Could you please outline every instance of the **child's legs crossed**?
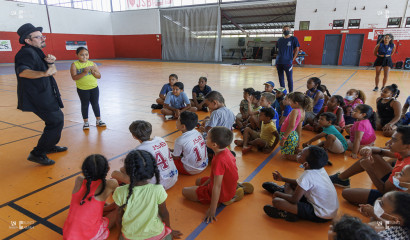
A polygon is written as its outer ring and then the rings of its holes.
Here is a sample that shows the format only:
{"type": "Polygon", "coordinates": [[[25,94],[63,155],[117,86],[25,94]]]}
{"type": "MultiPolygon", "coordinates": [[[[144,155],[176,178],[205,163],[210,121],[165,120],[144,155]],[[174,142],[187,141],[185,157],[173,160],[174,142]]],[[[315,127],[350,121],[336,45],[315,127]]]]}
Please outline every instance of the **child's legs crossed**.
{"type": "Polygon", "coordinates": [[[163,108],[162,110],[161,108],[161,113],[165,115],[172,115],[175,113],[173,111],[165,108],[163,108]]]}
{"type": "Polygon", "coordinates": [[[326,137],[326,141],[324,141],[324,146],[326,150],[327,148],[330,152],[338,154],[343,153],[344,153],[345,150],[342,143],[340,141],[335,135],[327,135],[326,137]]]}

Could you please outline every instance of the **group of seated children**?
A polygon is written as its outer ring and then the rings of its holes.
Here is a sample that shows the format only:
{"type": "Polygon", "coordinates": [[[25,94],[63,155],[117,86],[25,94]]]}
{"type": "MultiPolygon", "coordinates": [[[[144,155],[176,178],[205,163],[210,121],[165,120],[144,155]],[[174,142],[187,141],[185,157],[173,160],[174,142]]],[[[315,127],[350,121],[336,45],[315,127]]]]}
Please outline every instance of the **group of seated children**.
{"type": "Polygon", "coordinates": [[[225,105],[225,100],[220,92],[214,91],[206,85],[207,79],[202,76],[193,90],[193,99],[189,100],[176,74],[169,76],[169,84],[165,84],[154,108],[161,109],[162,113],[176,119],[176,128],[183,133],[175,142],[173,150],[162,137],[151,137],[153,125],[143,120],[134,121],[129,128],[132,135],[140,144],[126,156],[123,167],[112,172],[110,180],[105,180],[109,170],[107,158],[97,154],[85,158],[82,168],[83,175],[77,178],[74,188],[68,217],[63,228],[63,239],[106,239],[112,226],[117,222],[121,227],[121,239],[165,239],[180,238],[182,233],[171,228],[169,213],[166,206],[167,190],[176,184],[179,174],[194,175],[202,173],[211,161],[211,172],[209,177],[199,177],[193,186],[183,188],[182,194],[186,199],[211,205],[205,214],[205,222],[216,221],[216,210],[219,204],[227,205],[240,200],[247,194],[254,192],[252,184],[239,182],[238,170],[234,153],[228,149],[233,140],[233,129],[238,128],[243,134],[243,140],[234,140],[235,145],[242,147],[242,154],[250,152],[254,146],[263,153],[270,153],[279,143],[283,157],[297,161],[304,170],[303,174],[296,179],[286,178],[277,171],[273,172],[273,180],[286,183],[282,186],[267,181],[261,186],[272,194],[272,203],[262,208],[268,216],[293,221],[304,219],[315,222],[327,222],[336,217],[339,207],[339,203],[334,185],[350,187],[349,177],[365,171],[377,189],[345,189],[342,194],[345,199],[360,206],[360,212],[376,221],[394,222],[395,230],[384,228],[377,234],[372,228],[364,225],[356,218],[345,216],[333,223],[329,232],[329,239],[346,239],[347,231],[353,237],[361,228],[363,239],[376,239],[386,237],[390,239],[410,239],[406,238],[391,238],[399,233],[406,237],[410,233],[408,205],[410,201],[410,125],[397,125],[406,121],[407,114],[401,114],[409,108],[410,98],[403,108],[396,99],[400,92],[395,84],[385,87],[377,103],[377,114],[370,106],[365,104],[365,96],[361,90],[350,89],[344,98],[338,95],[331,96],[318,77],[310,78],[307,83],[308,91],[287,93],[285,88],[274,89],[274,82],[265,82],[265,92],[256,91],[252,88],[245,88],[240,106],[240,112],[236,117],[225,105]],[[328,152],[341,154],[350,149],[352,158],[363,157],[343,172],[329,176],[324,168],[329,163],[328,152]],[[384,134],[392,136],[385,148],[373,147],[376,137],[374,129],[382,130],[384,134]],[[304,124],[319,134],[302,144],[304,150],[298,150],[304,124]],[[212,112],[199,126],[196,109],[212,112]],[[105,206],[105,201],[112,193],[114,203],[105,206]],[[392,159],[387,161],[383,158],[388,157],[392,159]],[[320,143],[313,145],[320,138],[320,143]],[[345,130],[346,139],[342,134],[345,130]]]}

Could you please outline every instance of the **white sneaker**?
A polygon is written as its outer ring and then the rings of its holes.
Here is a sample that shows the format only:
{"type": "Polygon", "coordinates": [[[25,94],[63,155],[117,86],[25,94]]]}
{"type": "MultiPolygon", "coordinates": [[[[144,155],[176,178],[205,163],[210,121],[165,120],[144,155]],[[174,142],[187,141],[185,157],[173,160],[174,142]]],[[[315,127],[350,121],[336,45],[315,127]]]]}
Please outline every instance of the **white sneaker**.
{"type": "Polygon", "coordinates": [[[83,129],[84,130],[89,130],[89,123],[88,122],[84,122],[83,129]]]}
{"type": "Polygon", "coordinates": [[[165,120],[173,120],[174,119],[173,115],[165,115],[165,120]]]}
{"type": "Polygon", "coordinates": [[[97,121],[96,122],[96,126],[99,127],[106,127],[106,124],[101,120],[97,121]]]}

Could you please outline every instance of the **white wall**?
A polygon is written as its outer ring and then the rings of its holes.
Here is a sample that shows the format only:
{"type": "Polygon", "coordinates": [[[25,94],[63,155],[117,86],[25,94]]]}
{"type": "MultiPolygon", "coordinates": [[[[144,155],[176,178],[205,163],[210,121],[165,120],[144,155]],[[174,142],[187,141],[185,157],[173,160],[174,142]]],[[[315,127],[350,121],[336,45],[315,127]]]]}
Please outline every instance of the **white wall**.
{"type": "Polygon", "coordinates": [[[111,13],[111,18],[113,35],[131,35],[154,34],[161,34],[160,25],[160,14],[158,9],[153,9],[151,10],[137,10],[131,11],[117,12],[111,13]]]}
{"type": "Polygon", "coordinates": [[[43,5],[25,3],[9,2],[11,1],[0,0],[0,31],[11,32],[17,32],[17,29],[22,25],[26,23],[32,23],[35,27],[39,26],[43,27],[43,32],[48,33],[50,32],[49,27],[45,6],[43,5]]]}
{"type": "Polygon", "coordinates": [[[406,8],[407,12],[406,17],[410,16],[410,10],[408,4],[408,0],[298,0],[296,8],[295,25],[295,30],[299,30],[299,21],[310,21],[310,26],[309,30],[328,30],[333,28],[330,25],[334,20],[345,19],[345,28],[347,28],[348,20],[351,19],[361,19],[360,26],[361,29],[367,28],[371,28],[370,23],[376,28],[386,28],[388,19],[390,17],[402,17],[402,22],[401,26],[404,27],[406,8]],[[362,10],[364,6],[366,10],[362,10]],[[316,8],[318,12],[314,12],[316,8]],[[389,7],[386,9],[386,5],[389,7]]]}
{"type": "Polygon", "coordinates": [[[77,34],[100,35],[112,35],[112,25],[111,20],[110,13],[106,12],[92,11],[88,10],[76,9],[61,7],[55,7],[49,6],[49,12],[50,16],[51,28],[53,33],[77,34]]]}

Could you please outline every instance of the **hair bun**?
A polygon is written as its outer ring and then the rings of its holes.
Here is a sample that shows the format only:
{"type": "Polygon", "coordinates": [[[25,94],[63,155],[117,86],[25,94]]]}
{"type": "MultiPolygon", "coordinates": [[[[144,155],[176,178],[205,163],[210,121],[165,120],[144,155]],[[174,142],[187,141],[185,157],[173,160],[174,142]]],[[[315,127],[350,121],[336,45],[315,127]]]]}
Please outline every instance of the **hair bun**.
{"type": "Polygon", "coordinates": [[[398,86],[395,84],[390,85],[393,87],[391,88],[398,89],[398,86]]]}

